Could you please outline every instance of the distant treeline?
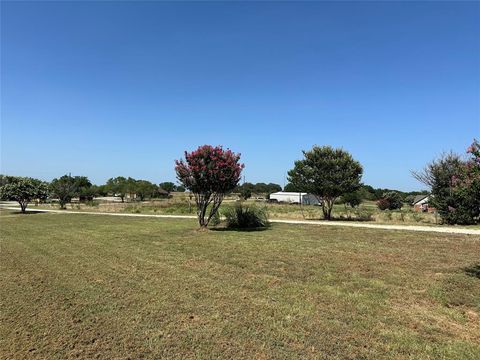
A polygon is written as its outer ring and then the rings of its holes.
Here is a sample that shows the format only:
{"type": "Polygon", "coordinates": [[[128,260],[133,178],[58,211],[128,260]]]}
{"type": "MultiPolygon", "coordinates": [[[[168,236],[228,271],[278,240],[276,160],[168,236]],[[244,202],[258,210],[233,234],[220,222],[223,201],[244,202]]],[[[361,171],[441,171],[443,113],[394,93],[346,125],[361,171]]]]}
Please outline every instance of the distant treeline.
{"type": "MultiPolygon", "coordinates": [[[[120,176],[108,179],[106,183],[101,185],[95,185],[85,176],[77,176],[65,175],[50,182],[42,182],[47,186],[50,191],[50,196],[56,196],[61,195],[62,190],[67,192],[70,198],[78,198],[82,201],[87,201],[100,196],[119,196],[123,202],[126,199],[133,199],[144,200],[146,199],[168,197],[171,192],[185,192],[185,188],[172,182],[164,182],[156,184],[146,180],[120,176]]],[[[280,191],[297,192],[298,190],[291,184],[287,184],[283,190],[280,184],[270,183],[254,183],[246,182],[236,187],[233,192],[245,199],[252,197],[252,196],[268,198],[270,194],[280,191]]],[[[356,192],[357,197],[363,200],[369,200],[376,201],[382,198],[385,193],[393,191],[397,192],[405,202],[412,202],[415,196],[421,194],[428,194],[428,191],[418,191],[406,192],[390,189],[374,188],[368,185],[362,185],[360,189],[356,192]]],[[[0,175],[0,186],[7,184],[18,177],[4,175],[0,175]]]]}
{"type": "MultiPolygon", "coordinates": [[[[416,191],[406,192],[393,189],[381,188],[374,188],[369,185],[361,185],[360,189],[356,193],[357,197],[363,200],[367,200],[376,201],[382,199],[385,193],[394,192],[398,193],[404,202],[411,203],[416,195],[428,194],[428,191],[416,191]]],[[[234,192],[238,193],[242,197],[246,199],[252,196],[268,197],[269,194],[280,191],[283,189],[279,184],[271,183],[257,183],[255,184],[247,182],[235,188],[234,192]]],[[[290,192],[297,192],[301,191],[291,184],[290,183],[285,186],[283,191],[290,192]]]]}
{"type": "Polygon", "coordinates": [[[171,192],[184,192],[185,188],[170,182],[163,182],[159,184],[155,184],[147,180],[135,179],[130,177],[126,178],[121,176],[109,179],[105,184],[99,185],[94,184],[85,176],[76,176],[66,175],[54,179],[50,182],[41,181],[36,179],[16,177],[17,176],[0,175],[0,187],[10,183],[18,183],[20,179],[28,180],[32,180],[34,184],[41,184],[47,191],[47,196],[53,198],[66,199],[79,198],[80,201],[89,201],[96,197],[105,196],[119,196],[123,202],[126,198],[133,199],[144,200],[146,199],[168,197],[171,192]]]}

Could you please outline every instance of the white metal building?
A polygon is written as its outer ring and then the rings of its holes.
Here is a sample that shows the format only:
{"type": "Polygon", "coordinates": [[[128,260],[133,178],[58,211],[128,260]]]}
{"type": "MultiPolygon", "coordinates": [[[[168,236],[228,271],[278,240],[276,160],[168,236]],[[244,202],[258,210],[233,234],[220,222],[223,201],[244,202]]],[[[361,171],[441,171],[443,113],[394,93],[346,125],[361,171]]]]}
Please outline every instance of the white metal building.
{"type": "Polygon", "coordinates": [[[319,205],[320,203],[316,196],[308,193],[294,192],[286,192],[280,191],[282,192],[278,192],[270,194],[269,198],[272,200],[285,203],[295,203],[299,204],[301,203],[305,205],[319,205]]]}

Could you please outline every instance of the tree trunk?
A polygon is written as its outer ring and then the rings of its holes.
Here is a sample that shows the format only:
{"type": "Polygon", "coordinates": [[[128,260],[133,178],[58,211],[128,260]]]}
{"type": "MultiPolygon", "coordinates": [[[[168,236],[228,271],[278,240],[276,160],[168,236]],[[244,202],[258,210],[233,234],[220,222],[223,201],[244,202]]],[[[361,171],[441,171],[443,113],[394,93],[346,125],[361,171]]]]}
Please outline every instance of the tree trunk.
{"type": "Polygon", "coordinates": [[[218,210],[219,207],[223,199],[223,194],[213,194],[213,199],[211,193],[204,194],[195,194],[195,199],[197,207],[197,213],[198,221],[200,229],[206,230],[210,221],[218,210]],[[213,202],[212,207],[207,216],[208,206],[213,202]]]}
{"type": "Polygon", "coordinates": [[[324,218],[324,220],[330,220],[328,212],[327,207],[324,202],[323,204],[322,202],[322,210],[324,218]]]}
{"type": "Polygon", "coordinates": [[[209,203],[210,197],[209,193],[205,195],[203,194],[195,194],[195,199],[197,206],[197,215],[200,228],[206,228],[207,224],[205,219],[206,211],[209,203]]]}
{"type": "Polygon", "coordinates": [[[326,220],[331,220],[331,215],[335,198],[331,198],[327,199],[324,198],[323,202],[322,203],[322,209],[325,221],[326,220]]]}
{"type": "Polygon", "coordinates": [[[26,210],[28,203],[23,201],[19,201],[20,206],[21,208],[21,212],[24,213],[26,212],[26,210]]]}

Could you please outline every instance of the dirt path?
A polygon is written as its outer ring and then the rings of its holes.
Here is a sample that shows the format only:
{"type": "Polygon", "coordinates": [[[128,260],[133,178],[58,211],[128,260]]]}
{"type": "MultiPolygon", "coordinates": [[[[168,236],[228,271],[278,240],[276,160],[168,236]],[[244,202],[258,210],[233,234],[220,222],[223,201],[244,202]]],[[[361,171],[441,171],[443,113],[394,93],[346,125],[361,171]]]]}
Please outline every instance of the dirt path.
{"type": "MultiPolygon", "coordinates": [[[[470,229],[451,227],[427,226],[403,225],[371,224],[359,223],[340,221],[326,221],[304,220],[291,220],[271,219],[270,222],[277,223],[311,225],[334,226],[352,227],[363,228],[406,231],[431,232],[457,234],[477,235],[480,236],[480,229],[470,229]]],[[[100,215],[114,216],[135,217],[171,218],[178,219],[196,219],[196,216],[188,215],[169,215],[147,214],[137,214],[115,213],[97,212],[58,210],[37,209],[33,208],[26,211],[35,212],[42,212],[68,214],[77,214],[100,215]]],[[[1,209],[14,210],[21,210],[18,207],[0,206],[1,209]]]]}

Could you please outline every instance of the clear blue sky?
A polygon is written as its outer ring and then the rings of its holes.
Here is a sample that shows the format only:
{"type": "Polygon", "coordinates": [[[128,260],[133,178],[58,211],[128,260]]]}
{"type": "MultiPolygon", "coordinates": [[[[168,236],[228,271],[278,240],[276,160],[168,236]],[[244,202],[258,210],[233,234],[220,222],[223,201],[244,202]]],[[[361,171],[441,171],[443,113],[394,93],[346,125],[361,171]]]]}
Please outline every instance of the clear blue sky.
{"type": "Polygon", "coordinates": [[[373,186],[411,190],[423,188],[410,176],[410,170],[419,168],[443,151],[452,150],[463,153],[474,137],[480,137],[480,2],[436,2],[238,3],[220,2],[198,3],[112,2],[1,2],[1,173],[49,179],[68,173],[87,176],[98,184],[113,176],[124,175],[156,182],[174,180],[174,159],[202,144],[220,144],[242,153],[247,181],[283,183],[285,173],[301,155],[301,150],[324,144],[343,147],[364,165],[364,182],[373,186]]]}

